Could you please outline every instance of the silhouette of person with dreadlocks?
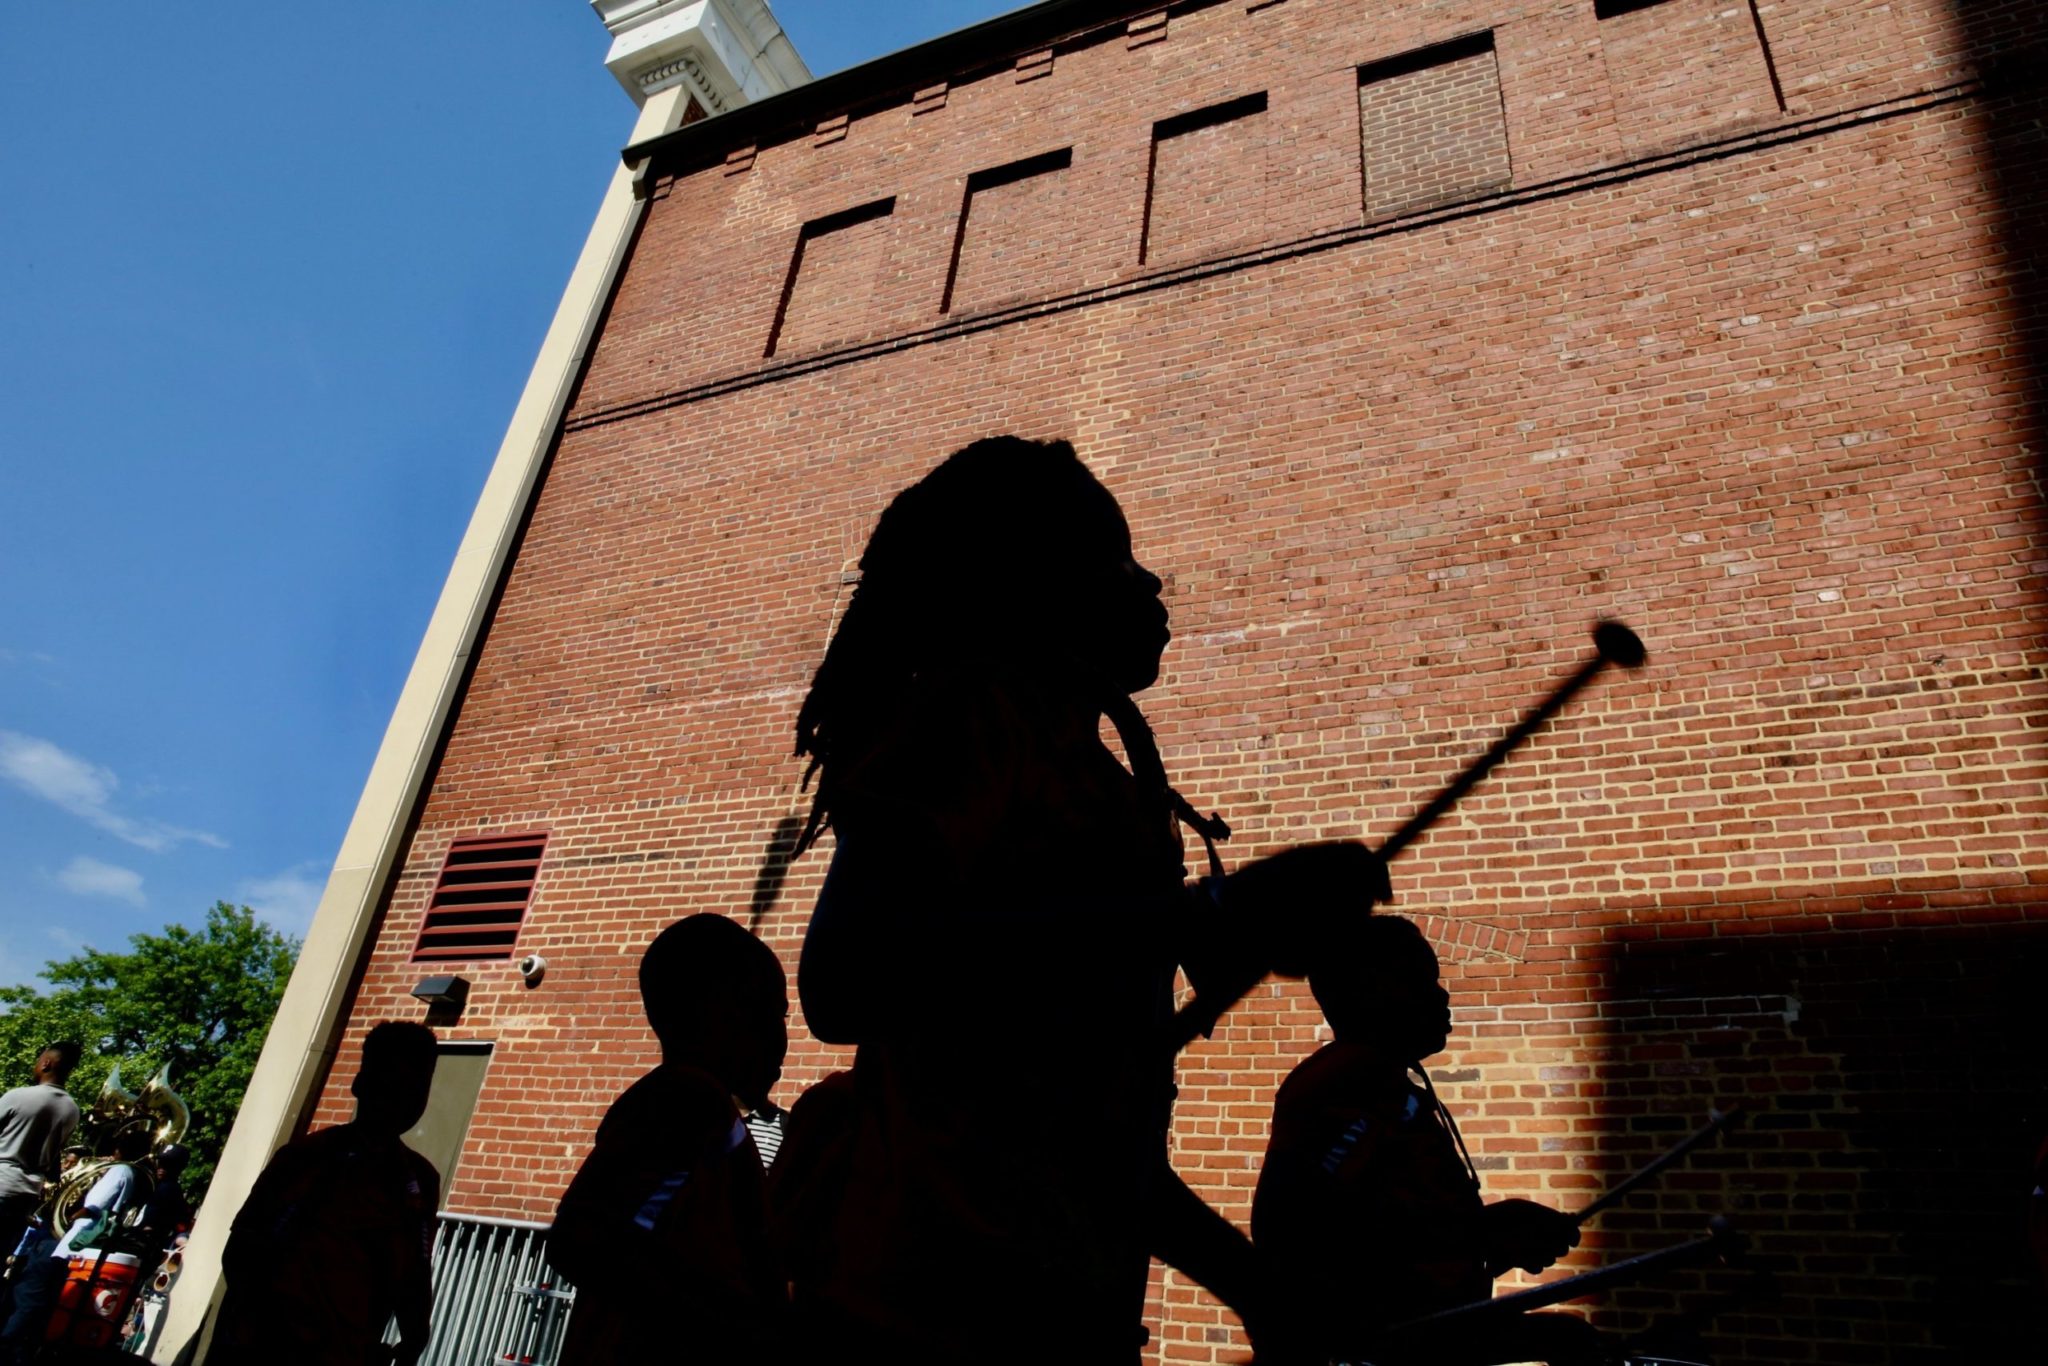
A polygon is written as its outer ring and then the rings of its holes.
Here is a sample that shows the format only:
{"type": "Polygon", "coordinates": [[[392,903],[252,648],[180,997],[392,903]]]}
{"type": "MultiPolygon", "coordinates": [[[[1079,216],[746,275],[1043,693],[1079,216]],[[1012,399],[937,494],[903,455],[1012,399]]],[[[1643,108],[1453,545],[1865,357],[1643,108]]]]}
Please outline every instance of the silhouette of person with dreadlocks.
{"type": "Polygon", "coordinates": [[[974,442],[897,496],[881,517],[861,561],[861,581],[798,716],[798,754],[811,756],[818,787],[799,851],[830,824],[837,847],[802,949],[798,987],[809,1028],[826,1042],[857,1045],[838,1200],[795,1288],[812,1344],[898,1363],[1134,1362],[1146,1338],[1140,1321],[1151,1255],[1202,1282],[1240,1313],[1268,1358],[1288,1332],[1287,1289],[1264,1275],[1249,1243],[1172,1173],[1165,1145],[1172,1097],[1171,986],[1178,965],[1198,988],[1240,993],[1281,960],[1302,957],[1318,926],[1385,898],[1384,867],[1360,844],[1311,845],[1190,888],[1176,819],[1222,837],[1168,787],[1157,747],[1131,696],[1156,682],[1169,635],[1160,579],[1137,563],[1121,508],[1066,444],[1004,437],[974,442]],[[1104,718],[1116,728],[1129,768],[1102,742],[1104,718]]]}
{"type": "Polygon", "coordinates": [[[1449,1111],[1440,1104],[1421,1062],[1447,1046],[1451,1016],[1435,953],[1412,920],[1375,914],[1336,928],[1308,982],[1336,1037],[1295,1068],[1276,1096],[1272,1133],[1255,1193],[1254,1240],[1275,1271],[1305,1292],[1303,1303],[1318,1318],[1309,1335],[1338,1346],[1348,1359],[1454,1366],[1531,1361],[1575,1363],[1606,1360],[1596,1333],[1582,1320],[1568,1314],[1524,1313],[1465,1327],[1440,1327],[1409,1339],[1387,1331],[1408,1320],[1490,1298],[1493,1278],[1514,1267],[1539,1272],[1578,1243],[1572,1216],[1526,1200],[1483,1201],[1475,1168],[1449,1111]]]}

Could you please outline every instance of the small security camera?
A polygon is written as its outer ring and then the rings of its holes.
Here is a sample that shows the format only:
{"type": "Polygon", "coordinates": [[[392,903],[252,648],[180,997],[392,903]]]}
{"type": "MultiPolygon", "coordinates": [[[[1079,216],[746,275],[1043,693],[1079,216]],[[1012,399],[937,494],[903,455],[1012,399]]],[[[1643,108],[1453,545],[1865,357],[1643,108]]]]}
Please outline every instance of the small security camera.
{"type": "Polygon", "coordinates": [[[547,961],[539,954],[530,954],[519,959],[515,966],[527,987],[532,988],[538,986],[547,971],[547,961]]]}

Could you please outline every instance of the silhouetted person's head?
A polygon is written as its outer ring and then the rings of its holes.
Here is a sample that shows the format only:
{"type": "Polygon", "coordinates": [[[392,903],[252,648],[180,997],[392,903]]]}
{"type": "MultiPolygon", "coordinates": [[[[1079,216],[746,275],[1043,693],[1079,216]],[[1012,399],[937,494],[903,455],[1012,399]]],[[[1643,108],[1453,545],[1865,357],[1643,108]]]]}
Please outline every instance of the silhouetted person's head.
{"type": "Polygon", "coordinates": [[[357,1102],[355,1124],[361,1128],[387,1132],[394,1137],[413,1128],[425,1112],[437,1059],[437,1039],[431,1028],[411,1022],[385,1022],[374,1027],[364,1039],[361,1064],[350,1089],[357,1102]]]}
{"type": "Polygon", "coordinates": [[[76,1041],[61,1040],[46,1044],[39,1054],[34,1067],[34,1074],[38,1082],[62,1087],[67,1083],[81,1056],[81,1047],[76,1041]]]}
{"type": "Polygon", "coordinates": [[[1418,1062],[1444,1049],[1450,1032],[1449,996],[1439,982],[1439,964],[1434,951],[1415,923],[1397,915],[1361,916],[1339,933],[1327,963],[1309,975],[1311,991],[1340,1042],[1367,1044],[1402,1062],[1418,1062]]]}
{"type": "Polygon", "coordinates": [[[130,1128],[117,1133],[113,1143],[114,1155],[123,1162],[137,1162],[149,1154],[152,1139],[146,1129],[130,1128]]]}
{"type": "Polygon", "coordinates": [[[698,1067],[713,1075],[749,1109],[762,1105],[778,1079],[787,1046],[787,982],[783,968],[772,950],[736,922],[714,913],[700,913],[672,923],[654,939],[640,961],[639,984],[649,1024],[661,1042],[666,1063],[698,1067]]]}
{"type": "Polygon", "coordinates": [[[174,1179],[180,1176],[189,1164],[190,1150],[182,1144],[172,1143],[166,1145],[157,1152],[155,1159],[159,1179],[174,1179]]]}
{"type": "Polygon", "coordinates": [[[860,581],[799,714],[797,753],[811,755],[824,770],[820,809],[814,812],[804,842],[828,816],[833,762],[860,757],[910,700],[919,679],[1023,670],[1105,700],[1138,692],[1156,682],[1169,633],[1160,580],[1136,561],[1121,507],[1064,441],[1038,442],[1007,436],[975,441],[897,495],[880,518],[860,562],[860,581]]]}

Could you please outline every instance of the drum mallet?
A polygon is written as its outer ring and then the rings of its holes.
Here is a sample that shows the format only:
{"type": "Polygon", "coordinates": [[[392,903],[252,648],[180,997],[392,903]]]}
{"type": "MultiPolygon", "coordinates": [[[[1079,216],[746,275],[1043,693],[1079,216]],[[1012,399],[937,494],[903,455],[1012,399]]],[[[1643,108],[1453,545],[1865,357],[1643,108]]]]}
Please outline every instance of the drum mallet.
{"type": "Polygon", "coordinates": [[[1670,1149],[1607,1191],[1573,1217],[1582,1224],[1618,1203],[1634,1190],[1655,1178],[1664,1170],[1687,1157],[1693,1150],[1714,1138],[1741,1115],[1741,1105],[1732,1103],[1726,1110],[1711,1108],[1709,1122],[1682,1139],[1670,1149]]]}
{"type": "MultiPolygon", "coordinates": [[[[1383,842],[1376,851],[1383,862],[1391,862],[1514,751],[1561,710],[1611,664],[1634,671],[1646,661],[1646,650],[1638,635],[1617,620],[1598,622],[1593,633],[1595,652],[1420,811],[1383,842]]],[[[1242,989],[1217,1002],[1204,1002],[1199,996],[1175,1014],[1171,1032],[1171,1050],[1177,1052],[1197,1037],[1209,1034],[1223,1014],[1257,982],[1246,982],[1242,989]]]]}

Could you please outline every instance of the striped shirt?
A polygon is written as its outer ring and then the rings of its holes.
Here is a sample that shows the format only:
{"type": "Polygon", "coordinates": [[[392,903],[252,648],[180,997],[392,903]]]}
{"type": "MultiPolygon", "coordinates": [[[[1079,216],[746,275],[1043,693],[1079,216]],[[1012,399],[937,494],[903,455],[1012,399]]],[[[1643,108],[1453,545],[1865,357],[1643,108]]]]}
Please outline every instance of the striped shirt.
{"type": "Polygon", "coordinates": [[[745,1116],[744,1122],[759,1152],[764,1170],[772,1167],[784,1139],[784,1120],[786,1112],[771,1105],[765,1105],[745,1116]]]}

